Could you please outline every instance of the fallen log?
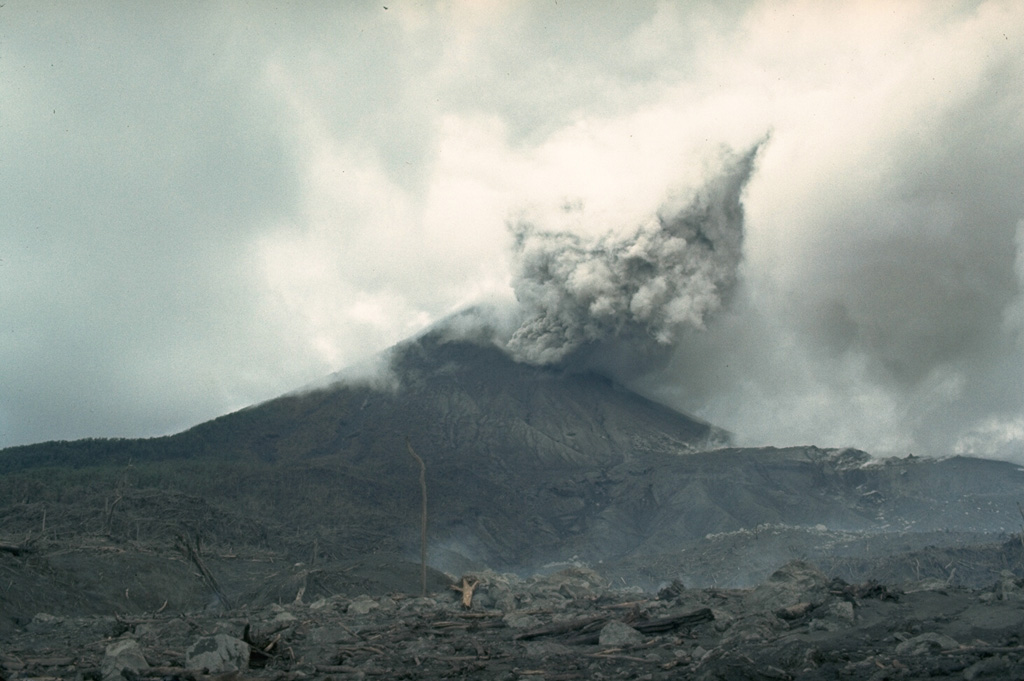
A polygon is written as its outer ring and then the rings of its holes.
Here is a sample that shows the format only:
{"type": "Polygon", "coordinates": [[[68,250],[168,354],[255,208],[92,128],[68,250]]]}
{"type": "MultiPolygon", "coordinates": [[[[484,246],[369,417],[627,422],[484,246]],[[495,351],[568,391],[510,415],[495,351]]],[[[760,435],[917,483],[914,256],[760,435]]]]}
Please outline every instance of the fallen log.
{"type": "Polygon", "coordinates": [[[644,658],[615,653],[610,653],[600,652],[590,654],[587,656],[595,659],[616,660],[628,661],[642,663],[650,663],[651,660],[644,658]]]}
{"type": "MultiPolygon", "coordinates": [[[[627,622],[630,626],[644,634],[654,634],[667,632],[682,627],[686,627],[713,620],[714,618],[712,611],[708,608],[703,608],[693,612],[648,620],[627,622]]],[[[567,645],[594,645],[600,642],[600,631],[588,630],[584,628],[579,633],[564,640],[567,645]]]]}
{"type": "Polygon", "coordinates": [[[954,649],[937,651],[940,655],[957,655],[966,654],[983,655],[987,656],[992,655],[1024,652],[1024,646],[964,646],[954,649]]]}
{"type": "Polygon", "coordinates": [[[0,543],[0,552],[9,553],[16,556],[19,556],[34,551],[31,547],[26,544],[18,545],[9,545],[0,543]]]}
{"type": "Polygon", "coordinates": [[[176,537],[178,543],[178,547],[185,557],[191,561],[199,571],[203,580],[214,593],[226,610],[231,610],[232,606],[216,580],[201,558],[199,540],[193,541],[191,535],[178,533],[176,537]]]}
{"type": "Polygon", "coordinates": [[[555,623],[520,633],[513,636],[513,640],[528,640],[545,636],[549,636],[558,635],[580,630],[596,623],[607,621],[609,617],[602,615],[555,623]]]}
{"type": "Polygon", "coordinates": [[[126,669],[122,670],[121,675],[127,681],[138,681],[142,679],[163,678],[167,677],[184,681],[210,681],[215,677],[205,674],[201,671],[187,669],[182,667],[166,666],[152,667],[136,670],[126,669]]]}
{"type": "Polygon", "coordinates": [[[354,666],[344,665],[315,665],[314,669],[319,673],[330,674],[359,674],[360,670],[354,666]]]}
{"type": "Polygon", "coordinates": [[[714,616],[711,608],[702,608],[689,613],[635,622],[629,625],[644,634],[660,633],[685,626],[690,626],[714,620],[714,616]]]}
{"type": "Polygon", "coordinates": [[[24,664],[30,667],[45,667],[68,666],[72,665],[76,661],[76,657],[66,656],[60,657],[26,658],[24,664]]]}

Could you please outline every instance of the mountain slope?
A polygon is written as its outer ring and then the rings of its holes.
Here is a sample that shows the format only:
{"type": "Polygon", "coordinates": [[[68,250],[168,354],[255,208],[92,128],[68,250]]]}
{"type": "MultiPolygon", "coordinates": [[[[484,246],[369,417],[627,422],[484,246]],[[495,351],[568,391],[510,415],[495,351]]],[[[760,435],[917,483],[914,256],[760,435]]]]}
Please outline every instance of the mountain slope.
{"type": "MultiPolygon", "coordinates": [[[[29,539],[60,548],[39,561],[37,577],[64,573],[55,589],[78,583],[80,572],[93,579],[75,597],[103,590],[94,583],[99,557],[68,563],[67,541],[80,550],[108,543],[174,554],[183,537],[226,555],[217,568],[239,592],[283,578],[265,559],[299,565],[310,594],[347,588],[373,590],[375,574],[354,586],[340,567],[331,583],[308,581],[331,565],[380,564],[385,555],[418,560],[420,517],[419,466],[409,453],[409,445],[425,460],[429,507],[429,553],[431,565],[453,573],[479,568],[531,570],[551,561],[584,560],[631,580],[672,578],[724,584],[758,580],[788,558],[805,555],[834,561],[870,546],[879,556],[922,546],[911,534],[940,546],[1003,532],[1003,540],[1020,526],[1016,502],[1024,496],[1024,470],[1009,463],[972,459],[876,461],[863,452],[814,448],[723,448],[725,432],[643,398],[599,376],[515,363],[493,344],[449,339],[436,330],[394,348],[387,380],[337,382],[270,400],[165,438],[44,443],[0,451],[0,545],[29,539]],[[872,537],[899,536],[897,543],[872,537]]],[[[189,580],[188,564],[179,560],[160,564],[185,571],[174,579],[189,580]]],[[[113,589],[91,607],[107,607],[124,588],[113,589]]],[[[147,581],[132,592],[160,591],[147,581]]],[[[24,566],[10,565],[12,581],[24,566]]],[[[288,580],[275,595],[296,587],[288,580]]],[[[21,560],[0,552],[0,560],[21,560]]]]}
{"type": "Polygon", "coordinates": [[[371,383],[336,383],[281,397],[207,422],[175,436],[142,440],[96,440],[48,443],[0,452],[0,470],[7,474],[55,466],[61,470],[129,467],[146,473],[150,481],[289,525],[303,523],[344,539],[323,538],[322,545],[345,553],[373,550],[382,546],[415,546],[419,501],[418,466],[407,451],[410,444],[426,462],[432,533],[438,540],[474,543],[473,557],[503,565],[533,563],[538,555],[556,551],[568,532],[584,531],[605,495],[601,487],[604,472],[652,452],[677,457],[726,441],[726,433],[648,400],[596,375],[569,373],[516,363],[493,345],[448,340],[435,331],[394,348],[391,369],[398,385],[384,387],[371,383]]]}

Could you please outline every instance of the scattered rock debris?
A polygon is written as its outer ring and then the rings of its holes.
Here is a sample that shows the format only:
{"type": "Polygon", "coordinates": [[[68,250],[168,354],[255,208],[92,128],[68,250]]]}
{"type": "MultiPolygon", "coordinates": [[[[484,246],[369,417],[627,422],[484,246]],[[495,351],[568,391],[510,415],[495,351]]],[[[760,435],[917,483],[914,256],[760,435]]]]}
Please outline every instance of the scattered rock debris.
{"type": "Polygon", "coordinates": [[[261,608],[177,613],[164,611],[130,616],[55,617],[41,612],[0,642],[0,680],[69,679],[100,681],[267,679],[290,681],[306,679],[433,679],[466,678],[512,681],[607,679],[791,680],[804,679],[1000,679],[1024,677],[1024,611],[1010,574],[987,590],[943,588],[896,589],[876,584],[853,585],[826,577],[810,564],[792,561],[754,589],[688,589],[678,583],[656,595],[633,589],[614,589],[597,573],[582,567],[530,578],[484,571],[462,577],[454,584],[476,583],[476,596],[468,608],[460,592],[449,588],[421,598],[399,593],[382,596],[331,596],[307,604],[298,599],[261,608]]]}

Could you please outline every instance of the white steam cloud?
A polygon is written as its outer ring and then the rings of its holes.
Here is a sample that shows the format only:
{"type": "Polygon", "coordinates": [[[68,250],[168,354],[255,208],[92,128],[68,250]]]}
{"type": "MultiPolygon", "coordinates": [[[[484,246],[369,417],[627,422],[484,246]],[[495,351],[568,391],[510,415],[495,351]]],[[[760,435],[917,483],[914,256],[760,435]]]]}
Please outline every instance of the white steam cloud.
{"type": "Polygon", "coordinates": [[[706,319],[720,309],[734,287],[742,255],[743,221],[741,194],[752,172],[759,144],[741,156],[727,155],[718,174],[691,195],[681,208],[668,205],[629,234],[611,232],[598,237],[583,236],[569,231],[544,231],[530,221],[521,220],[513,224],[515,269],[512,286],[526,318],[506,346],[516,360],[537,364],[559,363],[581,351],[613,340],[636,344],[639,356],[652,345],[668,346],[675,341],[681,328],[704,328],[706,319]]]}
{"type": "Polygon", "coordinates": [[[0,447],[70,437],[163,435],[276,395],[371,356],[472,304],[449,332],[503,345],[522,360],[603,372],[633,389],[734,433],[737,444],[853,446],[877,453],[977,454],[1024,459],[1024,4],[1013,0],[741,2],[510,2],[268,3],[242,13],[234,3],[207,3],[201,12],[179,12],[166,3],[52,3],[8,2],[0,11],[0,173],[0,447]],[[709,174],[702,162],[720,147],[747,150],[771,129],[742,193],[743,225],[729,215],[728,161],[709,174]],[[666,207],[669,188],[703,187],[666,207]],[[522,206],[536,207],[510,231],[506,219],[522,206]]]}

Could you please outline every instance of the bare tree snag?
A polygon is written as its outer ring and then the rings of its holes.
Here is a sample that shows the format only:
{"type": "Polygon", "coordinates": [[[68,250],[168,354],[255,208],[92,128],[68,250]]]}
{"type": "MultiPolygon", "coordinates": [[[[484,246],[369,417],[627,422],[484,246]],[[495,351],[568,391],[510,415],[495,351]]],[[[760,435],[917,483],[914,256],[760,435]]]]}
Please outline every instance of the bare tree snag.
{"type": "MultiPolygon", "coordinates": [[[[1020,513],[1022,517],[1022,520],[1024,520],[1024,507],[1022,507],[1021,503],[1017,501],[1017,506],[1020,513]]],[[[1024,549],[1024,525],[1022,525],[1022,529],[1020,533],[1020,537],[1022,546],[1024,549]]]]}
{"type": "Polygon", "coordinates": [[[31,548],[26,545],[14,545],[0,544],[0,552],[9,553],[16,556],[31,552],[31,548]]]}
{"type": "Polygon", "coordinates": [[[33,552],[35,550],[32,545],[39,539],[41,535],[36,537],[29,535],[23,543],[19,544],[7,544],[0,541],[0,552],[9,553],[15,556],[19,556],[33,552]]]}
{"type": "Polygon", "coordinates": [[[425,464],[423,460],[414,450],[408,437],[406,439],[408,451],[412,456],[420,465],[420,482],[422,501],[421,524],[421,592],[422,596],[426,596],[427,590],[427,490],[425,476],[425,464]]]}
{"type": "Polygon", "coordinates": [[[472,607],[472,601],[475,589],[479,584],[479,580],[470,581],[470,578],[463,576],[461,585],[451,585],[451,589],[461,593],[462,595],[461,599],[463,607],[468,609],[472,607]]]}
{"type": "Polygon", "coordinates": [[[109,535],[112,531],[112,518],[114,510],[118,504],[122,501],[123,496],[118,489],[117,495],[111,503],[109,498],[105,499],[105,511],[104,530],[109,535]]]}
{"type": "Polygon", "coordinates": [[[214,593],[226,610],[231,610],[232,606],[211,572],[202,560],[200,554],[199,540],[193,541],[190,535],[178,533],[176,537],[179,549],[185,557],[189,559],[199,571],[203,580],[214,593]]]}

